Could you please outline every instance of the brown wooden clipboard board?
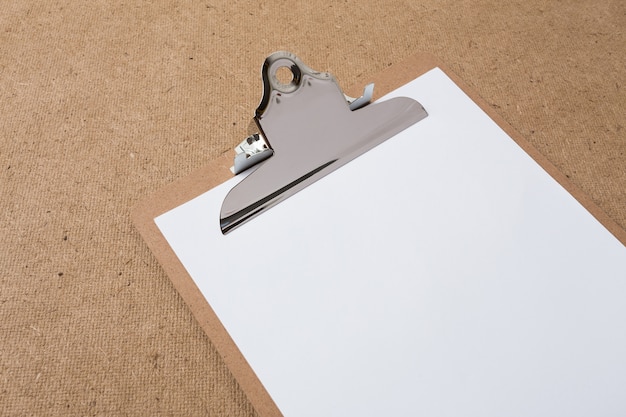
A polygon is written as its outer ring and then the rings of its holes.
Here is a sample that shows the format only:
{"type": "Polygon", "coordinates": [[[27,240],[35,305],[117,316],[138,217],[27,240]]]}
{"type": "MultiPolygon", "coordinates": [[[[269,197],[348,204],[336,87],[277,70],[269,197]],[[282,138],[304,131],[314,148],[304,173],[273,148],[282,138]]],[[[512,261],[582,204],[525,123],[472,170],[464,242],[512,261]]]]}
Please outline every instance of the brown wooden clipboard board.
{"type": "MultiPolygon", "coordinates": [[[[137,228],[203,329],[219,353],[260,417],[276,417],[282,415],[278,408],[237,347],[222,324],[157,227],[154,219],[164,213],[211,189],[232,177],[231,168],[234,155],[226,154],[212,161],[207,165],[191,174],[168,185],[154,194],[140,201],[132,210],[132,218],[137,228]]],[[[440,68],[529,155],[573,196],[624,245],[626,245],[626,232],[605,213],[586,195],[495,112],[491,107],[434,57],[426,54],[416,54],[405,61],[390,67],[372,77],[370,81],[376,84],[376,98],[388,93],[436,67],[440,68]]],[[[358,91],[358,87],[346,92],[358,91]]]]}

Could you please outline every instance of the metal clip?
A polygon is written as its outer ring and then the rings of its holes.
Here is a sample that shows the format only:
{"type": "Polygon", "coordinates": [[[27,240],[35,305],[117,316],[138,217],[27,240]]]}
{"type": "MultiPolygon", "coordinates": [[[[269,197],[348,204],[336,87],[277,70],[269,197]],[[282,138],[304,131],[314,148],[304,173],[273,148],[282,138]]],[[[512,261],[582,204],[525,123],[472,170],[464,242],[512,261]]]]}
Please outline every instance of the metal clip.
{"type": "MultiPolygon", "coordinates": [[[[261,162],[273,155],[273,149],[270,148],[268,143],[260,133],[254,133],[243,140],[240,144],[235,147],[235,153],[234,164],[231,170],[236,175],[261,162]]],[[[360,97],[354,98],[344,94],[347,103],[352,111],[359,109],[369,104],[373,96],[374,87],[374,83],[370,83],[365,86],[363,93],[360,97]]]]}
{"type": "Polygon", "coordinates": [[[365,106],[372,97],[373,85],[367,85],[362,98],[355,99],[345,96],[332,75],[315,71],[305,65],[294,55],[288,52],[277,52],[267,58],[262,69],[264,92],[254,118],[260,134],[251,136],[239,145],[235,163],[235,172],[239,172],[255,164],[237,163],[237,158],[241,161],[263,159],[259,167],[235,186],[227,195],[222,205],[220,216],[220,228],[225,234],[255,217],[355,158],[427,116],[426,110],[416,101],[404,96],[365,106]],[[275,74],[279,68],[287,68],[292,76],[288,83],[281,82],[275,74]]]}

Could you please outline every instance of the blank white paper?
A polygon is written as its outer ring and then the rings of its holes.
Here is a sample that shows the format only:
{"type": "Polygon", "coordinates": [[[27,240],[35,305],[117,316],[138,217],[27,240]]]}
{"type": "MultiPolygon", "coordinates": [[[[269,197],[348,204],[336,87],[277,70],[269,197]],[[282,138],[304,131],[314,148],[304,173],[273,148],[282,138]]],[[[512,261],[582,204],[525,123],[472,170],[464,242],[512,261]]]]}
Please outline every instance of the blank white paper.
{"type": "Polygon", "coordinates": [[[389,95],[415,97],[426,109],[430,116],[225,236],[219,230],[219,211],[226,193],[240,180],[239,176],[154,219],[157,225],[262,382],[286,417],[411,416],[626,416],[626,248],[556,182],[439,69],[434,69],[389,95]]]}

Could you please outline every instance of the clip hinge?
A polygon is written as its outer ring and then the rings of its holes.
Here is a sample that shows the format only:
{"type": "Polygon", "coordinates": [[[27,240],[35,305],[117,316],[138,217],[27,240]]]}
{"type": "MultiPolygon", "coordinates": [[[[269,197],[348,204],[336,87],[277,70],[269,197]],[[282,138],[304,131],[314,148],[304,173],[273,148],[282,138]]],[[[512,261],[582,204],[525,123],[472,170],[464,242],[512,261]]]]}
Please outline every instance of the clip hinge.
{"type": "Polygon", "coordinates": [[[269,145],[266,139],[259,133],[254,133],[241,142],[235,149],[236,154],[234,160],[233,172],[236,175],[272,156],[274,152],[269,145]]]}

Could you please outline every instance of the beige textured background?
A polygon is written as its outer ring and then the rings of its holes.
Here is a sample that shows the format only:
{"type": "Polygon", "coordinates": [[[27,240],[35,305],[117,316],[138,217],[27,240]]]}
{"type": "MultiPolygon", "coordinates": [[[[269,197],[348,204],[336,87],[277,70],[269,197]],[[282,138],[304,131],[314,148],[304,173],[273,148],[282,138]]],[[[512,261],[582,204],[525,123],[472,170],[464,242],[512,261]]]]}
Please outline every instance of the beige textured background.
{"type": "Polygon", "coordinates": [[[130,222],[129,210],[136,201],[231,149],[244,136],[261,94],[259,68],[266,55],[282,48],[296,53],[312,68],[332,72],[343,86],[357,84],[376,72],[419,51],[433,53],[449,66],[620,225],[626,227],[626,3],[622,1],[569,0],[557,1],[385,1],[291,2],[139,0],[48,1],[4,0],[0,11],[0,416],[84,415],[157,416],[181,415],[248,416],[256,414],[130,222]]]}

